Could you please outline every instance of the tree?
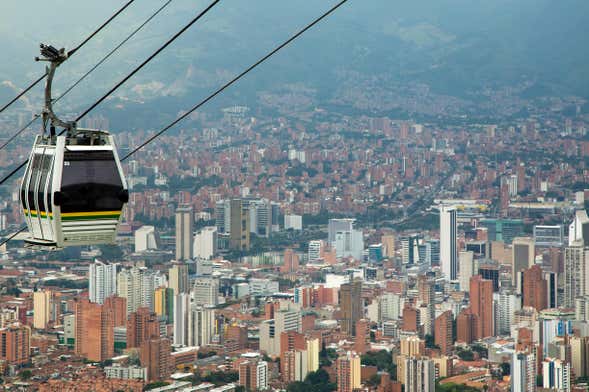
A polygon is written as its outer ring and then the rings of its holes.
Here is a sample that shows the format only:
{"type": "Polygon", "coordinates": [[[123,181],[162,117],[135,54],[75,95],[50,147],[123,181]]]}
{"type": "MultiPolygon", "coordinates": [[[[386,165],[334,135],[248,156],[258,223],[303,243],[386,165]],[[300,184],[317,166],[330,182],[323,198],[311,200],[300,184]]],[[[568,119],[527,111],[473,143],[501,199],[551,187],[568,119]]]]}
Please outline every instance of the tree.
{"type": "Polygon", "coordinates": [[[158,381],[156,382],[150,383],[145,385],[143,389],[143,391],[147,391],[153,389],[158,388],[169,385],[169,383],[164,381],[158,381]]]}
{"type": "Polygon", "coordinates": [[[500,364],[500,366],[502,373],[503,376],[507,376],[510,375],[511,367],[509,362],[504,362],[500,364]]]}
{"type": "Polygon", "coordinates": [[[32,376],[32,371],[28,369],[27,369],[23,371],[19,374],[20,379],[24,381],[30,379],[32,376]]]}
{"type": "Polygon", "coordinates": [[[439,346],[435,344],[435,340],[433,335],[429,334],[427,334],[424,336],[426,348],[435,348],[439,349],[440,348],[439,346]]]}

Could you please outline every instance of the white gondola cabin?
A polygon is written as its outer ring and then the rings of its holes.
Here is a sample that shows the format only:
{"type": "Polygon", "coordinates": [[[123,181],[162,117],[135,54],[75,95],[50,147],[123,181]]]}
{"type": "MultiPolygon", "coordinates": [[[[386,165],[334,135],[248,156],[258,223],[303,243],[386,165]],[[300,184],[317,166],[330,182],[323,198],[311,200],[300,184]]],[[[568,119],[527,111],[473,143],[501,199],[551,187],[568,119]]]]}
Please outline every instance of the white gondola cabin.
{"type": "Polygon", "coordinates": [[[78,245],[111,244],[115,241],[123,207],[128,200],[128,188],[112,136],[108,132],[86,129],[78,129],[67,136],[37,136],[26,168],[21,187],[20,197],[30,236],[24,240],[30,245],[59,248],[78,245]]]}

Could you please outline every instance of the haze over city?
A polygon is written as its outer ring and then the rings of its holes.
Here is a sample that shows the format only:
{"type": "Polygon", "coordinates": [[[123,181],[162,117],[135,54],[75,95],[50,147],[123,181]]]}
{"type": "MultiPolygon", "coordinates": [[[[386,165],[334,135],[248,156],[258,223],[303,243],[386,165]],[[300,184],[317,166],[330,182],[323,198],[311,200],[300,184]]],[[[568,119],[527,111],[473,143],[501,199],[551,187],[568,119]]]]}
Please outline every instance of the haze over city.
{"type": "Polygon", "coordinates": [[[141,0],[87,2],[63,1],[5,1],[0,12],[0,224],[0,391],[396,392],[578,392],[589,390],[589,145],[588,2],[427,0],[399,1],[141,0]]]}

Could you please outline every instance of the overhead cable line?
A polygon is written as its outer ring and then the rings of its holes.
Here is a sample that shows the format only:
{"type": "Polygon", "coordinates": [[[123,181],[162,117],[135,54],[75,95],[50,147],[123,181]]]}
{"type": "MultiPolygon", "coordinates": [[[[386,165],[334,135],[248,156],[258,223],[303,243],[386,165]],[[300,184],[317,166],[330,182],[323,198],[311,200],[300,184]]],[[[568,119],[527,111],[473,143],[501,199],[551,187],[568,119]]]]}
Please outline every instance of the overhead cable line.
{"type": "MultiPolygon", "coordinates": [[[[194,106],[187,112],[159,131],[134,149],[122,158],[121,161],[124,161],[141,149],[181,121],[189,115],[221,93],[240,79],[256,68],[275,54],[301,36],[301,35],[327,17],[349,0],[342,0],[303,28],[281,44],[247,68],[231,80],[222,86],[206,98],[194,106]]],[[[26,229],[26,226],[25,226],[0,243],[1,246],[8,242],[26,229]]]]}
{"type": "MultiPolygon", "coordinates": [[[[134,30],[122,41],[107,54],[95,65],[82,76],[63,93],[53,101],[55,103],[65,96],[80,83],[101,65],[136,34],[156,16],[174,0],[168,0],[146,20],[138,27],[134,30]]],[[[13,140],[21,134],[36,120],[41,116],[35,115],[33,119],[13,135],[4,143],[0,147],[0,151],[13,140]]]]}
{"type": "Polygon", "coordinates": [[[256,68],[286,46],[288,45],[332,13],[349,0],[342,0],[299,31],[267,54],[251,65],[231,80],[222,86],[206,98],[194,106],[181,116],[149,138],[121,159],[122,162],[150,143],[205,104],[214,98],[247,74],[256,68]]]}
{"type": "MultiPolygon", "coordinates": [[[[222,0],[215,0],[196,16],[192,20],[173,36],[161,46],[151,55],[138,66],[130,73],[120,81],[99,99],[96,101],[87,109],[77,117],[74,121],[77,122],[79,121],[94,109],[120,87],[128,80],[152,60],[195,23],[204,16],[222,0]]],[[[1,180],[0,181],[0,185],[4,184],[4,183],[26,165],[29,160],[25,160],[1,180]]],[[[58,134],[61,135],[65,132],[65,129],[58,134]]]]}
{"type": "MultiPolygon", "coordinates": [[[[68,52],[68,58],[74,54],[105,27],[114,19],[123,12],[126,8],[132,4],[136,0],[130,0],[114,14],[108,19],[98,28],[93,32],[85,39],[75,48],[68,52]]],[[[3,106],[0,110],[0,114],[1,113],[10,106],[27,93],[48,75],[45,73],[39,77],[14,98],[3,106]]]]}

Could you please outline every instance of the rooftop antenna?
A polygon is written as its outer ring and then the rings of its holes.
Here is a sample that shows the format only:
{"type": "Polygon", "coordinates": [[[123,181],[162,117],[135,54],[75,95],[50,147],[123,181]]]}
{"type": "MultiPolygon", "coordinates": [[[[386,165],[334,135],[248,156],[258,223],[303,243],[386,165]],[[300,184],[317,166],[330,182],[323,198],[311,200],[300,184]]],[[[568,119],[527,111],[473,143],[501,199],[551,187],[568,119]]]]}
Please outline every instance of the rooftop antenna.
{"type": "Polygon", "coordinates": [[[55,135],[55,127],[57,126],[65,128],[68,137],[72,136],[76,129],[76,121],[63,121],[53,112],[53,100],[51,94],[52,84],[56,69],[69,57],[64,48],[58,50],[54,47],[50,45],[40,44],[40,50],[42,57],[35,57],[35,61],[46,61],[50,63],[50,65],[46,67],[47,78],[45,88],[45,105],[42,112],[43,128],[43,133],[44,135],[50,122],[50,135],[53,139],[55,135]]]}

